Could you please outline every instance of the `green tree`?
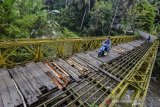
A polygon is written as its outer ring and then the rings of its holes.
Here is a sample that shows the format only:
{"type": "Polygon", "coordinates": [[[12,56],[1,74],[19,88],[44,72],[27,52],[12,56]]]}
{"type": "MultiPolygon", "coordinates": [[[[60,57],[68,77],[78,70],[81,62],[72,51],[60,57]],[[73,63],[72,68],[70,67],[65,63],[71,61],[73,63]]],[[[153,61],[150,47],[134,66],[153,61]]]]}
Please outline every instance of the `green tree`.
{"type": "Polygon", "coordinates": [[[82,11],[82,15],[81,20],[80,28],[82,31],[82,29],[84,22],[85,18],[90,10],[94,5],[96,2],[96,0],[71,0],[69,3],[69,5],[75,5],[79,11],[82,11]]]}
{"type": "Polygon", "coordinates": [[[42,0],[4,0],[0,5],[0,13],[1,11],[0,18],[0,34],[2,35],[1,38],[3,37],[12,38],[19,38],[30,37],[34,37],[51,34],[52,36],[53,34],[54,28],[56,24],[52,22],[55,22],[53,21],[49,21],[48,19],[48,15],[47,11],[43,9],[43,4],[42,0]]]}
{"type": "Polygon", "coordinates": [[[111,2],[109,2],[99,1],[99,3],[98,1],[90,12],[89,17],[90,15],[89,19],[88,30],[86,29],[84,29],[88,34],[93,35],[106,35],[108,33],[110,24],[111,23],[111,19],[113,15],[112,6],[111,2]]]}
{"type": "Polygon", "coordinates": [[[152,5],[147,2],[141,2],[143,3],[139,3],[136,8],[137,8],[138,13],[137,14],[138,16],[136,20],[135,21],[135,26],[139,29],[149,32],[151,32],[154,28],[154,23],[156,14],[156,10],[155,6],[152,5]]]}

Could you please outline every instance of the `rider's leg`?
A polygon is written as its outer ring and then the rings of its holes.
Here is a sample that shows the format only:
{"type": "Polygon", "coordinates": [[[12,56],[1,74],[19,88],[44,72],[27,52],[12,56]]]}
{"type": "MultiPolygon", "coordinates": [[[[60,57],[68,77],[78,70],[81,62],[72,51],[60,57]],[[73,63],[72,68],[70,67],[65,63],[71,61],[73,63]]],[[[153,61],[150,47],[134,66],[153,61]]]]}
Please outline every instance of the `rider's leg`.
{"type": "Polygon", "coordinates": [[[104,51],[104,55],[107,55],[108,49],[108,47],[106,46],[104,51]]]}
{"type": "Polygon", "coordinates": [[[112,47],[108,47],[108,51],[106,52],[110,53],[109,52],[111,48],[112,47]]]}

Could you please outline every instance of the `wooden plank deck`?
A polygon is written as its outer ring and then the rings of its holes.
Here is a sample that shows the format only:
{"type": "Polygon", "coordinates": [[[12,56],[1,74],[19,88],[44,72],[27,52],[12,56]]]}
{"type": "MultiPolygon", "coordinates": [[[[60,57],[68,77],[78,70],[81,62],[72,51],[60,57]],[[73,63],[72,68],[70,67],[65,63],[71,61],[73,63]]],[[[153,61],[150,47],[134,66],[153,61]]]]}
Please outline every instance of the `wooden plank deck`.
{"type": "Polygon", "coordinates": [[[32,73],[34,73],[32,74],[36,77],[34,78],[38,78],[36,79],[42,83],[42,86],[46,86],[48,90],[51,90],[56,87],[55,86],[53,83],[52,81],[51,83],[51,79],[46,75],[42,69],[38,69],[40,68],[34,63],[33,62],[26,64],[26,65],[30,71],[32,73]]]}
{"type": "Polygon", "coordinates": [[[27,84],[28,81],[25,81],[25,80],[22,76],[20,71],[16,68],[11,68],[13,69],[9,69],[9,71],[13,77],[19,88],[20,88],[23,95],[24,97],[25,95],[25,98],[30,106],[32,104],[37,101],[38,101],[38,99],[34,92],[33,93],[33,89],[32,91],[31,89],[27,84]]]}
{"type": "Polygon", "coordinates": [[[77,70],[65,62],[64,60],[60,59],[57,61],[55,62],[60,66],[73,78],[78,82],[80,81],[80,78],[78,78],[82,75],[79,73],[78,74],[78,70],[77,70]]]}
{"type": "MultiPolygon", "coordinates": [[[[116,80],[120,82],[121,80],[115,76],[111,74],[102,68],[101,67],[103,64],[120,57],[120,56],[125,54],[127,52],[132,50],[145,42],[141,40],[137,40],[131,42],[117,45],[112,47],[110,51],[107,56],[103,57],[98,57],[97,55],[98,49],[91,51],[76,54],[71,57],[67,59],[53,59],[53,61],[48,61],[40,62],[36,63],[32,62],[25,64],[25,66],[19,66],[14,68],[8,69],[0,69],[0,107],[17,107],[20,105],[22,105],[22,101],[21,97],[25,98],[25,103],[29,105],[31,105],[35,103],[39,100],[39,98],[48,92],[52,91],[55,89],[62,89],[70,84],[71,81],[75,81],[72,83],[76,83],[82,80],[83,76],[90,74],[92,74],[92,72],[99,71],[103,72],[105,76],[106,75],[110,76],[111,78],[116,80]],[[18,92],[14,83],[13,80],[14,80],[19,90],[22,95],[20,98],[19,92],[18,92]],[[42,91],[45,91],[42,89],[49,90],[45,93],[42,91]]],[[[57,94],[52,94],[55,95],[57,94]]]]}
{"type": "Polygon", "coordinates": [[[7,86],[9,93],[11,97],[12,103],[13,101],[14,106],[18,106],[22,105],[22,100],[17,90],[15,85],[14,84],[13,80],[11,78],[7,69],[0,69],[1,76],[3,76],[3,78],[7,86]]]}
{"type": "Polygon", "coordinates": [[[14,107],[14,105],[11,97],[8,89],[2,74],[2,72],[0,72],[0,86],[1,84],[0,89],[0,93],[2,100],[3,106],[6,107],[14,107]]]}
{"type": "Polygon", "coordinates": [[[20,74],[25,81],[27,81],[27,83],[28,85],[37,97],[42,95],[42,94],[39,88],[38,89],[38,85],[37,85],[35,80],[34,79],[32,75],[28,75],[28,74],[25,68],[23,67],[18,67],[17,69],[19,70],[20,74]]]}
{"type": "Polygon", "coordinates": [[[133,46],[136,47],[140,46],[141,44],[145,42],[145,41],[140,40],[136,40],[136,41],[129,42],[128,44],[133,46]]]}

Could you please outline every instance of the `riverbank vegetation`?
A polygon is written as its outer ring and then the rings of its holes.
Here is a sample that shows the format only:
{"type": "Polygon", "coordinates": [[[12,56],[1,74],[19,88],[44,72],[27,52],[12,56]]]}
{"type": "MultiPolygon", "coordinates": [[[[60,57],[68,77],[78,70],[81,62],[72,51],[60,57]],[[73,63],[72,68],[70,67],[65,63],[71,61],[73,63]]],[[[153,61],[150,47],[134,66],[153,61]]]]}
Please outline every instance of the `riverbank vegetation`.
{"type": "Polygon", "coordinates": [[[157,0],[0,0],[0,38],[34,38],[41,37],[39,38],[46,37],[59,37],[63,36],[67,37],[90,36],[118,35],[134,34],[137,30],[141,30],[147,32],[157,35],[160,30],[160,2],[157,0]]]}

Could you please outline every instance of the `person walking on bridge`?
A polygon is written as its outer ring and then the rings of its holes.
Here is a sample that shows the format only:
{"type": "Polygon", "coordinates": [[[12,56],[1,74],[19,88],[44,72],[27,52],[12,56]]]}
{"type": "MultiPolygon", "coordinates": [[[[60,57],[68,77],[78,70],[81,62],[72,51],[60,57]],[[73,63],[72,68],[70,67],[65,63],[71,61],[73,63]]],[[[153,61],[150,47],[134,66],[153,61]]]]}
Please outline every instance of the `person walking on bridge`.
{"type": "Polygon", "coordinates": [[[149,44],[151,37],[150,39],[150,35],[149,34],[147,41],[149,44]]]}

